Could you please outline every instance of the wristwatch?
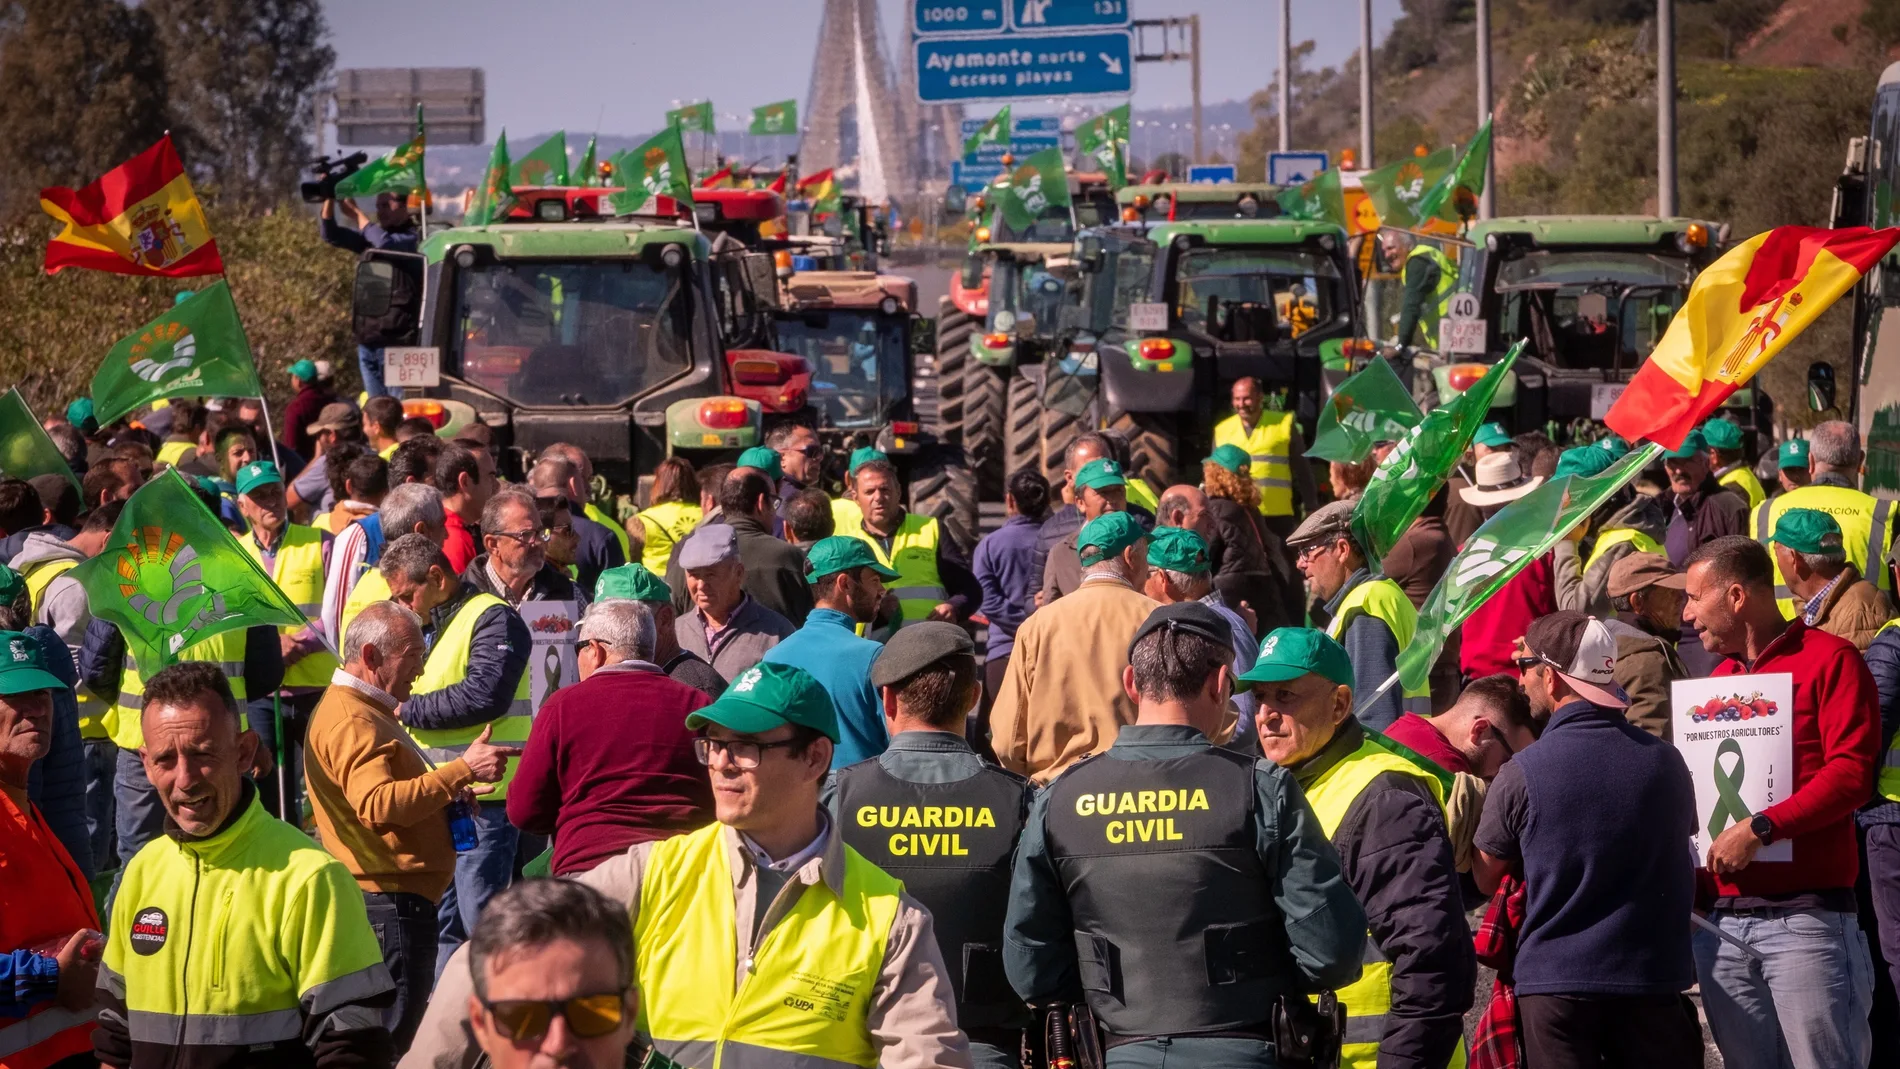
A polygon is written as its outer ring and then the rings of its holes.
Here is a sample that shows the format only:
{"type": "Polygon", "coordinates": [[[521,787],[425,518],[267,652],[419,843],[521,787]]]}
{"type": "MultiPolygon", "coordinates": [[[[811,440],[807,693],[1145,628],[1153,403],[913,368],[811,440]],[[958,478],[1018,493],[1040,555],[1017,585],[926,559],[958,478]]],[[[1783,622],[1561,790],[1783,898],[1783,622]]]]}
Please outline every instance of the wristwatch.
{"type": "Polygon", "coordinates": [[[1771,820],[1764,814],[1757,813],[1752,817],[1749,826],[1751,831],[1764,846],[1772,843],[1774,836],[1774,827],[1771,820]]]}

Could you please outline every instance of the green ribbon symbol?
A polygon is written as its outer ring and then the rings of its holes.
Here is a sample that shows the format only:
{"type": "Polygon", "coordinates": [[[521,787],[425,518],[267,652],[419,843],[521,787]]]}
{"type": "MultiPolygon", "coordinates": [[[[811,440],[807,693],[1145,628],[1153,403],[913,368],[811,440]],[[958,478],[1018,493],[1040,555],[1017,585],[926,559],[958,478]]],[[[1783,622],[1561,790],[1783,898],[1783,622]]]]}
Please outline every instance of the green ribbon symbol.
{"type": "Polygon", "coordinates": [[[549,644],[546,648],[543,669],[545,690],[544,695],[550,695],[562,685],[562,666],[560,652],[555,646],[549,644]]]}
{"type": "Polygon", "coordinates": [[[1743,822],[1752,819],[1752,811],[1739,794],[1745,775],[1745,764],[1742,749],[1734,738],[1722,740],[1716,751],[1712,771],[1718,797],[1709,819],[1708,830],[1711,840],[1730,824],[1743,822]],[[1734,758],[1733,768],[1725,772],[1722,762],[1723,755],[1732,754],[1734,758]]]}

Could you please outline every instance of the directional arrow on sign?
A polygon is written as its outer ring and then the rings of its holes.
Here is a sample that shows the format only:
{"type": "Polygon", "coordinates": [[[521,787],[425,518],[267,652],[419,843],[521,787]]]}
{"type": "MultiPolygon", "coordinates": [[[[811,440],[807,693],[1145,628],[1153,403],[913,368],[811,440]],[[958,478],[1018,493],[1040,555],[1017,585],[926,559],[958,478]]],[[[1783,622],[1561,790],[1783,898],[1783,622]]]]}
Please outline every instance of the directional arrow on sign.
{"type": "Polygon", "coordinates": [[[1103,61],[1110,75],[1120,75],[1123,71],[1122,64],[1119,59],[1112,57],[1106,53],[1097,53],[1103,61]]]}

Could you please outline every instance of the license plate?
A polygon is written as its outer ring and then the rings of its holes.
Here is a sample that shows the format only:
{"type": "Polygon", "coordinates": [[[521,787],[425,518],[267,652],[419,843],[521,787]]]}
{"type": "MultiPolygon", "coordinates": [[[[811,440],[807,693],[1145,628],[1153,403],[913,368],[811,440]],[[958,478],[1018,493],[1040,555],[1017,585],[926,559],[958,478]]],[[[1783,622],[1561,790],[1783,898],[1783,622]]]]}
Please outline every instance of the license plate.
{"type": "Polygon", "coordinates": [[[434,347],[389,347],[384,350],[384,377],[387,385],[399,387],[434,387],[440,385],[440,351],[434,347]]]}
{"type": "Polygon", "coordinates": [[[1488,321],[1483,319],[1446,319],[1441,324],[1441,331],[1445,353],[1483,355],[1486,351],[1488,321]]]}
{"type": "Polygon", "coordinates": [[[1128,326],[1131,331],[1165,331],[1168,327],[1168,305],[1164,303],[1144,303],[1131,303],[1128,314],[1128,326]]]}
{"type": "Polygon", "coordinates": [[[1591,395],[1591,419],[1603,420],[1607,413],[1620,397],[1625,389],[1625,384],[1593,384],[1591,395]]]}

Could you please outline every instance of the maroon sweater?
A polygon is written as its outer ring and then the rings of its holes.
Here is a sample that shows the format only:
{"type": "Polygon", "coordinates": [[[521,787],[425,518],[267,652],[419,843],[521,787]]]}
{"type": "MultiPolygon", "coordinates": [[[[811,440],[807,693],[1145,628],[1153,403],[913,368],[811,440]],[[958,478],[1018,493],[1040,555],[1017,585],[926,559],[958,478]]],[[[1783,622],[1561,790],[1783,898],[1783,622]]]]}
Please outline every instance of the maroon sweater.
{"type": "Polygon", "coordinates": [[[1750,665],[1728,658],[1712,673],[1716,676],[1788,672],[1794,677],[1794,707],[1791,718],[1795,771],[1793,793],[1762,811],[1772,823],[1776,840],[1793,840],[1792,863],[1755,862],[1733,876],[1716,876],[1702,869],[1703,888],[1722,898],[1757,898],[1854,887],[1858,872],[1857,844],[1852,814],[1872,795],[1880,733],[1878,698],[1873,678],[1853,644],[1796,621],[1750,665]]]}
{"type": "Polygon", "coordinates": [[[706,694],[657,672],[615,666],[599,671],[578,684],[558,690],[537,713],[505,805],[510,822],[525,831],[554,835],[553,873],[563,875],[587,870],[638,842],[662,839],[704,826],[714,818],[708,774],[694,756],[686,715],[709,704],[706,694]]]}

